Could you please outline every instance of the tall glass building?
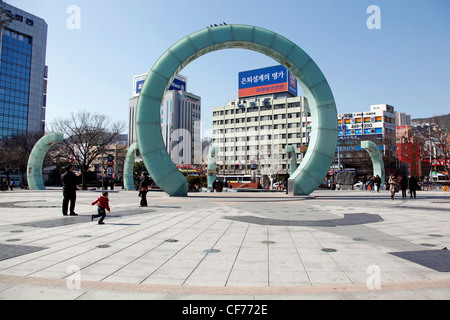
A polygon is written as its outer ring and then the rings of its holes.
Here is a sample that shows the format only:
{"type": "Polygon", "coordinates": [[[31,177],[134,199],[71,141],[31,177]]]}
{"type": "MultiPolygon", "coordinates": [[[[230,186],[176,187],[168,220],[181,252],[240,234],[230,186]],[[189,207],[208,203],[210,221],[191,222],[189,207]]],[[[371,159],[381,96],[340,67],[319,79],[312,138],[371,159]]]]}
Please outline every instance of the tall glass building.
{"type": "Polygon", "coordinates": [[[24,11],[0,1],[1,25],[1,32],[0,55],[1,60],[0,73],[0,139],[9,137],[37,132],[45,133],[45,118],[47,79],[47,68],[45,64],[47,35],[47,25],[44,20],[24,11]]]}

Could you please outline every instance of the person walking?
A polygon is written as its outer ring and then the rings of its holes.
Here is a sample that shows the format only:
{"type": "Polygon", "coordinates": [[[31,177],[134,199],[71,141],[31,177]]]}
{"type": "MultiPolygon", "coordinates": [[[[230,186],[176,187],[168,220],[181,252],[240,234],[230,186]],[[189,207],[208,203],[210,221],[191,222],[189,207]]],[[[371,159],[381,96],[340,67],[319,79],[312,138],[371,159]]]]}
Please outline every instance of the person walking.
{"type": "Polygon", "coordinates": [[[142,173],[141,177],[141,181],[139,185],[140,189],[139,194],[140,198],[141,196],[140,207],[147,207],[148,205],[146,196],[148,192],[148,187],[149,181],[148,176],[142,173]]]}
{"type": "Polygon", "coordinates": [[[418,187],[418,184],[416,178],[414,176],[410,176],[409,181],[410,197],[413,198],[413,197],[416,198],[416,191],[418,187]]]}
{"type": "Polygon", "coordinates": [[[77,186],[77,177],[73,171],[73,167],[69,164],[66,168],[66,173],[62,175],[63,191],[63,195],[62,212],[64,216],[68,216],[69,203],[70,201],[70,208],[69,213],[71,216],[75,216],[79,215],[75,213],[76,194],[77,186]]]}
{"type": "Polygon", "coordinates": [[[101,196],[98,197],[96,201],[92,202],[92,206],[93,205],[97,204],[97,210],[98,214],[96,215],[91,215],[91,221],[92,221],[96,218],[100,218],[98,224],[104,224],[103,220],[105,219],[106,215],[106,211],[107,209],[109,213],[110,211],[108,193],[107,191],[103,191],[101,196]]]}
{"type": "Polygon", "coordinates": [[[397,190],[397,181],[395,175],[396,174],[392,174],[389,179],[388,184],[389,184],[389,188],[391,195],[391,199],[394,200],[394,196],[397,190]]]}

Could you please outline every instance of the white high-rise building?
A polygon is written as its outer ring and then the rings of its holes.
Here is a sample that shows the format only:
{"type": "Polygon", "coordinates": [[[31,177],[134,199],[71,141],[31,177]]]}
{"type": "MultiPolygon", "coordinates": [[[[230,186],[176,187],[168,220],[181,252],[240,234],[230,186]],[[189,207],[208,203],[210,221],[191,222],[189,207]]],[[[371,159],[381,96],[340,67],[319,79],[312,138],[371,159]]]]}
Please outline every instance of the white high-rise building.
{"type": "MultiPolygon", "coordinates": [[[[186,91],[186,85],[187,81],[186,77],[178,75],[173,82],[166,93],[161,105],[161,134],[169,154],[176,165],[185,164],[201,164],[201,97],[186,91]]],[[[129,101],[129,145],[136,141],[136,132],[135,123],[137,106],[140,92],[148,74],[142,74],[134,77],[133,82],[133,90],[132,97],[129,101]]]]}
{"type": "Polygon", "coordinates": [[[297,157],[297,163],[300,163],[309,141],[309,129],[310,117],[308,104],[306,98],[297,96],[297,81],[282,65],[266,68],[242,72],[239,75],[239,99],[231,100],[224,106],[213,108],[213,145],[218,147],[217,163],[219,167],[219,174],[232,175],[247,175],[254,174],[272,177],[277,174],[289,174],[289,155],[285,150],[288,145],[294,146],[297,157]]]}
{"type": "Polygon", "coordinates": [[[397,113],[399,112],[395,112],[395,124],[398,126],[408,125],[411,126],[411,115],[403,112],[397,113]]]}
{"type": "Polygon", "coordinates": [[[295,149],[297,157],[297,163],[301,162],[303,156],[302,152],[309,141],[309,130],[310,118],[309,109],[306,98],[298,97],[280,96],[276,98],[264,97],[230,100],[226,106],[213,108],[213,145],[218,147],[217,163],[220,167],[220,174],[251,174],[253,169],[262,175],[285,174],[289,173],[288,156],[285,150],[287,145],[292,145],[295,149]]]}

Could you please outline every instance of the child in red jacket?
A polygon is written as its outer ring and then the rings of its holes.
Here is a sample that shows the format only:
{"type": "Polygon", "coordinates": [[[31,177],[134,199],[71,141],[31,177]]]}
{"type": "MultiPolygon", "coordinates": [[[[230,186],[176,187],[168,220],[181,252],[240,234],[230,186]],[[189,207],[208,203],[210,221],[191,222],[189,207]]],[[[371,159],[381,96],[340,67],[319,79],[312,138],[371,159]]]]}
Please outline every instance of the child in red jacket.
{"type": "Polygon", "coordinates": [[[92,205],[93,205],[97,204],[98,208],[97,207],[98,214],[96,215],[91,215],[91,221],[95,220],[94,219],[94,218],[98,218],[100,217],[98,224],[104,224],[103,220],[104,220],[106,216],[106,211],[104,210],[108,210],[109,213],[110,211],[108,193],[107,191],[103,191],[102,196],[99,196],[97,200],[92,203],[92,205]]]}

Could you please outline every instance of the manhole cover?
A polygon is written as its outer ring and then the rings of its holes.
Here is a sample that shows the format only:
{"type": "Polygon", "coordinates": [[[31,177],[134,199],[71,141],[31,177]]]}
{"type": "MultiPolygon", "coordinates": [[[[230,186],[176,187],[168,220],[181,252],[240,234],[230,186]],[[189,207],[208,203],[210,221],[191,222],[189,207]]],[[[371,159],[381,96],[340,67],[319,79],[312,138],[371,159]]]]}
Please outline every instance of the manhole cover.
{"type": "Polygon", "coordinates": [[[14,231],[10,231],[10,233],[21,233],[24,231],[22,230],[12,230],[14,231]]]}
{"type": "Polygon", "coordinates": [[[9,240],[5,240],[5,242],[17,242],[22,240],[20,239],[7,239],[9,240]]]}
{"type": "Polygon", "coordinates": [[[164,241],[170,243],[175,243],[179,241],[175,239],[168,239],[164,241]]]}
{"type": "Polygon", "coordinates": [[[337,250],[332,248],[324,248],[320,251],[327,252],[337,252],[337,250]]]}
{"type": "Polygon", "coordinates": [[[361,242],[364,241],[368,241],[366,239],[362,238],[355,238],[352,240],[361,242]]]}
{"type": "Polygon", "coordinates": [[[111,246],[109,245],[101,245],[97,246],[97,248],[108,248],[111,246]]]}
{"type": "Polygon", "coordinates": [[[204,252],[209,253],[217,253],[221,252],[221,250],[215,249],[208,249],[204,250],[204,252]]]}
{"type": "Polygon", "coordinates": [[[433,244],[423,243],[422,242],[421,246],[430,247],[435,247],[437,246],[433,244]]]}
{"type": "Polygon", "coordinates": [[[442,235],[434,234],[429,234],[430,237],[444,237],[442,235]]]}
{"type": "Polygon", "coordinates": [[[276,242],[272,241],[266,240],[268,241],[262,241],[263,244],[273,244],[276,242]]]}

